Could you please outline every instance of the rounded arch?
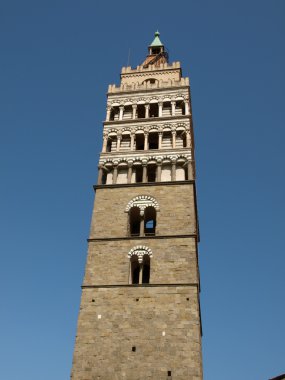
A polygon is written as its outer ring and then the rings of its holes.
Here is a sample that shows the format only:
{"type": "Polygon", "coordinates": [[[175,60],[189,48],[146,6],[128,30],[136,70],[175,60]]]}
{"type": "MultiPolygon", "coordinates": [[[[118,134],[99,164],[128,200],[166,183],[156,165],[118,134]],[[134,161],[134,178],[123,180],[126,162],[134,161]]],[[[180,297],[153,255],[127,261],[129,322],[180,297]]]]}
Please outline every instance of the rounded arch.
{"type": "Polygon", "coordinates": [[[130,201],[128,203],[126,207],[125,212],[129,212],[129,210],[133,207],[138,207],[143,215],[145,209],[148,207],[154,207],[156,211],[159,211],[159,205],[155,198],[147,195],[140,195],[138,196],[137,196],[130,201]]]}
{"type": "Polygon", "coordinates": [[[155,125],[156,126],[152,126],[148,128],[148,132],[150,133],[154,132],[158,132],[159,131],[159,127],[155,125]]]}
{"type": "Polygon", "coordinates": [[[127,134],[131,134],[132,133],[132,129],[128,127],[124,128],[121,130],[121,133],[122,135],[127,134]]]}
{"type": "Polygon", "coordinates": [[[146,83],[149,84],[147,83],[151,84],[154,84],[158,82],[158,79],[152,77],[145,79],[142,83],[142,84],[146,83]]]}
{"type": "Polygon", "coordinates": [[[159,101],[158,97],[151,97],[150,99],[149,97],[149,102],[150,104],[155,103],[157,103],[159,101]]]}
{"type": "Polygon", "coordinates": [[[143,262],[143,257],[146,255],[151,258],[153,255],[152,251],[149,247],[145,246],[136,246],[130,250],[128,254],[128,258],[130,258],[130,260],[133,256],[137,256],[138,258],[138,262],[141,263],[143,262]]]}

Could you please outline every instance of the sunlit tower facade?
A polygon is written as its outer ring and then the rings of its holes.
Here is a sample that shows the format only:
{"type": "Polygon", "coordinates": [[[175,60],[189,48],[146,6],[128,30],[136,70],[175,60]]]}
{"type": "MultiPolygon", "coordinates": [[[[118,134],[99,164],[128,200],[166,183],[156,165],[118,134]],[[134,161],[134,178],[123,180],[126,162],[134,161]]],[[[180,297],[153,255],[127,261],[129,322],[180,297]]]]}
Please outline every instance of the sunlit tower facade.
{"type": "Polygon", "coordinates": [[[195,164],[192,114],[189,79],[182,76],[180,62],[169,63],[167,53],[157,31],[154,40],[148,48],[148,54],[143,63],[135,68],[122,67],[119,87],[111,84],[108,89],[106,119],[103,124],[103,144],[99,162],[98,184],[94,187],[96,194],[88,243],[88,253],[83,286],[71,376],[71,380],[111,380],[115,379],[138,380],[153,379],[202,380],[200,292],[198,253],[199,235],[195,183],[195,164]]]}

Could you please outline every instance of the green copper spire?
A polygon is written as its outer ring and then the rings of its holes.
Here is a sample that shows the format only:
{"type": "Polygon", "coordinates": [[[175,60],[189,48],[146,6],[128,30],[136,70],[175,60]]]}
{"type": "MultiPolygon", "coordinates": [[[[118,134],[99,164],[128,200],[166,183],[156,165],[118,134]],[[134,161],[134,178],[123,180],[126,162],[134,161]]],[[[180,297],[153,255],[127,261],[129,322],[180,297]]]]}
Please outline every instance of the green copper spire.
{"type": "Polygon", "coordinates": [[[159,37],[160,35],[159,31],[156,31],[155,33],[155,37],[153,41],[150,46],[151,47],[158,47],[163,46],[162,42],[161,42],[159,37]]]}

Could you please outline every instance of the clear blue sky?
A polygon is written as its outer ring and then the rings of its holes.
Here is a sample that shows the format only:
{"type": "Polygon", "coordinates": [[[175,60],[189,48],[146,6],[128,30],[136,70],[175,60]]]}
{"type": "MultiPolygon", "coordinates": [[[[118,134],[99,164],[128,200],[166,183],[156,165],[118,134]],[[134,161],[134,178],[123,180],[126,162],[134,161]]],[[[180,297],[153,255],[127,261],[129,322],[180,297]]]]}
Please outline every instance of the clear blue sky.
{"type": "Polygon", "coordinates": [[[1,232],[0,247],[1,253],[0,378],[4,380],[61,380],[69,378],[80,298],[93,198],[92,185],[96,182],[98,157],[102,139],[102,121],[105,117],[106,95],[108,83],[118,83],[121,66],[126,65],[130,47],[132,67],[142,63],[156,28],[161,32],[161,38],[169,50],[171,60],[183,62],[184,75],[190,75],[196,144],[198,200],[201,236],[200,263],[202,292],[203,348],[205,380],[261,380],[285,372],[284,240],[285,188],[284,169],[285,113],[284,109],[285,67],[284,39],[285,35],[285,0],[225,0],[143,1],[83,1],[65,0],[24,1],[2,0],[0,8],[0,107],[1,146],[0,153],[1,193],[0,204],[1,232]]]}

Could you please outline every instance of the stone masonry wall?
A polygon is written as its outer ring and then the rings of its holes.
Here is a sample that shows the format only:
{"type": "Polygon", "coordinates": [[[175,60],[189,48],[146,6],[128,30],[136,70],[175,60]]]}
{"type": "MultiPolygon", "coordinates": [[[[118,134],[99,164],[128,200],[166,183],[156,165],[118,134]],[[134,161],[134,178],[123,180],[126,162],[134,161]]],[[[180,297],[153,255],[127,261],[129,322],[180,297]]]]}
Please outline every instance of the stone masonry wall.
{"type": "Polygon", "coordinates": [[[151,249],[153,255],[150,260],[150,284],[198,283],[197,269],[196,246],[195,238],[170,238],[168,239],[141,239],[113,241],[100,241],[90,242],[85,274],[84,285],[107,285],[118,284],[125,285],[129,283],[130,261],[128,257],[128,252],[136,246],[144,245],[151,249]]]}
{"type": "Polygon", "coordinates": [[[199,312],[198,291],[196,286],[155,287],[147,286],[128,286],[113,288],[91,288],[83,289],[76,342],[73,363],[72,380],[143,380],[147,379],[158,380],[202,380],[201,359],[201,346],[199,312]],[[168,371],[172,371],[170,377],[168,371]]]}
{"type": "Polygon", "coordinates": [[[104,238],[127,237],[128,215],[125,211],[128,202],[138,195],[148,195],[154,197],[159,204],[160,210],[157,214],[157,224],[156,235],[171,235],[196,234],[196,219],[195,210],[194,187],[192,183],[182,184],[167,186],[168,185],[147,186],[125,187],[116,188],[97,189],[96,194],[96,201],[93,209],[90,238],[104,238]]]}

